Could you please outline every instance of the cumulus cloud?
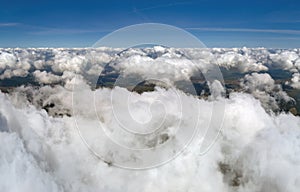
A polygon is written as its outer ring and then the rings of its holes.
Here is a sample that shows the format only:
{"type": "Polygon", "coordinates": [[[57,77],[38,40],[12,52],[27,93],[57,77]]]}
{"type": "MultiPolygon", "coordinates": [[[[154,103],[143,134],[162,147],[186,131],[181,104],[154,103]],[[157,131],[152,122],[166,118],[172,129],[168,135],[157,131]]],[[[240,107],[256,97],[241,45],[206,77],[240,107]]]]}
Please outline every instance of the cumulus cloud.
{"type": "Polygon", "coordinates": [[[41,83],[45,83],[49,84],[59,82],[58,77],[62,83],[65,79],[61,77],[63,73],[68,72],[75,73],[83,75],[99,75],[103,69],[103,66],[109,62],[113,58],[109,55],[114,53],[117,50],[111,50],[110,48],[96,49],[92,49],[88,50],[84,49],[46,49],[48,48],[40,49],[21,49],[15,48],[17,49],[0,49],[0,79],[9,79],[13,77],[25,77],[29,75],[32,75],[37,78],[35,80],[41,83]],[[48,75],[46,76],[51,77],[47,80],[41,77],[43,74],[43,76],[48,75]]]}
{"type": "Polygon", "coordinates": [[[33,75],[38,82],[46,84],[56,83],[60,81],[60,77],[56,75],[49,73],[45,71],[42,72],[38,70],[37,69],[34,73],[33,71],[33,75]]]}
{"type": "Polygon", "coordinates": [[[235,48],[229,49],[216,48],[208,49],[183,49],[167,48],[156,46],[157,47],[144,49],[132,48],[127,50],[107,48],[87,49],[66,49],[60,48],[52,49],[48,48],[42,49],[0,49],[0,79],[7,79],[17,76],[24,77],[35,71],[47,71],[47,73],[59,76],[66,71],[80,74],[88,78],[88,76],[98,76],[104,69],[107,64],[114,68],[120,70],[127,75],[135,73],[145,76],[161,77],[163,74],[173,81],[187,79],[194,75],[199,70],[204,74],[210,65],[214,64],[229,70],[236,69],[242,73],[266,71],[270,68],[277,68],[294,72],[297,72],[299,68],[299,49],[288,50],[274,49],[276,50],[260,48],[254,49],[243,48],[239,49],[235,48]]]}
{"type": "Polygon", "coordinates": [[[278,67],[287,70],[294,68],[294,65],[296,60],[299,56],[300,55],[293,51],[283,50],[285,51],[277,52],[279,53],[270,54],[270,58],[272,61],[272,65],[275,65],[273,66],[278,67]]]}
{"type": "Polygon", "coordinates": [[[226,68],[236,68],[240,71],[242,72],[255,71],[264,71],[268,69],[266,66],[262,65],[262,63],[261,62],[256,60],[246,53],[243,54],[243,55],[234,51],[228,51],[218,56],[215,61],[219,66],[222,66],[226,68]]]}
{"type": "Polygon", "coordinates": [[[247,92],[252,94],[255,97],[261,101],[263,105],[266,109],[278,110],[280,108],[279,106],[280,102],[284,102],[286,103],[290,101],[293,101],[293,99],[287,95],[287,93],[283,91],[281,85],[277,84],[275,84],[275,82],[269,74],[265,73],[253,73],[251,74],[247,74],[243,79],[241,83],[241,87],[247,92]]]}
{"type": "Polygon", "coordinates": [[[215,99],[218,98],[223,97],[226,92],[224,86],[222,85],[220,81],[216,80],[215,80],[211,83],[209,83],[210,93],[211,91],[211,97],[215,99]]]}
{"type": "Polygon", "coordinates": [[[296,89],[300,89],[300,74],[298,73],[294,73],[292,78],[291,81],[291,86],[296,89]]]}
{"type": "Polygon", "coordinates": [[[269,115],[260,107],[260,103],[249,96],[234,94],[231,98],[230,103],[227,108],[227,117],[225,123],[224,133],[223,131],[224,138],[222,146],[223,150],[226,151],[223,167],[223,171],[225,175],[224,180],[230,183],[236,191],[296,191],[299,184],[299,173],[292,171],[292,169],[299,170],[299,156],[293,152],[300,141],[297,137],[299,134],[299,118],[291,115],[283,114],[276,116],[269,115]],[[242,188],[237,186],[243,185],[242,188]]]}
{"type": "MultiPolygon", "coordinates": [[[[115,168],[94,157],[82,141],[79,134],[74,129],[74,117],[64,116],[60,118],[49,117],[45,110],[32,107],[30,103],[24,106],[16,104],[22,99],[15,99],[13,95],[8,97],[0,93],[0,103],[1,125],[5,124],[10,131],[0,131],[1,143],[0,169],[4,177],[0,183],[0,189],[8,191],[19,191],[24,189],[32,191],[132,191],[155,191],[175,189],[182,191],[259,191],[269,190],[276,191],[296,191],[300,186],[298,173],[300,161],[297,147],[300,133],[298,128],[300,124],[299,118],[289,114],[269,115],[261,106],[260,102],[248,94],[238,93],[231,94],[229,99],[225,99],[227,104],[223,127],[221,136],[208,153],[201,156],[199,144],[192,145],[190,149],[171,162],[161,167],[142,171],[138,171],[115,168]]],[[[171,90],[160,89],[146,94],[134,94],[132,101],[141,112],[131,113],[135,119],[143,120],[147,112],[148,104],[158,97],[166,106],[170,114],[166,116],[166,125],[172,126],[175,122],[178,110],[171,110],[177,107],[172,104],[175,100],[169,98],[176,97],[176,93],[171,90]]],[[[132,93],[125,89],[117,88],[113,89],[100,89],[96,91],[99,99],[98,112],[102,124],[109,129],[114,129],[119,124],[113,117],[112,109],[110,105],[112,91],[116,96],[114,102],[119,103],[118,110],[122,116],[127,109],[127,105],[122,105],[124,98],[132,93]]],[[[192,96],[180,95],[184,98],[182,104],[189,107],[190,113],[184,113],[188,116],[182,119],[184,125],[188,127],[191,119],[196,118],[197,104],[194,102],[199,102],[200,106],[207,113],[200,113],[199,117],[204,126],[209,120],[209,112],[212,105],[211,101],[200,100],[192,96]]],[[[68,103],[63,102],[71,93],[61,87],[50,87],[46,86],[37,91],[35,96],[36,100],[40,100],[38,95],[44,95],[45,99],[50,97],[59,99],[54,103],[59,106],[68,107],[68,103]]],[[[78,117],[88,124],[99,123],[98,118],[85,110],[88,100],[81,100],[82,113],[77,113],[78,117]]],[[[160,121],[159,116],[161,108],[153,106],[151,109],[154,116],[148,128],[152,129],[155,125],[154,121],[160,121]]],[[[114,139],[125,139],[120,132],[114,132],[114,139]]],[[[86,85],[82,95],[94,94],[86,85]]],[[[96,145],[100,148],[106,145],[96,145]]],[[[217,102],[216,106],[222,104],[217,102]]]]}
{"type": "Polygon", "coordinates": [[[189,79],[197,69],[197,65],[189,60],[185,59],[171,58],[161,57],[154,59],[148,57],[142,56],[132,56],[121,61],[116,65],[116,69],[121,70],[124,75],[137,74],[143,76],[144,79],[157,79],[167,81],[173,81],[171,82],[182,80],[189,80],[189,79]]]}
{"type": "MultiPolygon", "coordinates": [[[[117,191],[217,191],[236,191],[240,192],[253,191],[297,191],[300,187],[300,159],[298,146],[300,145],[300,118],[289,113],[273,113],[269,110],[279,110],[281,102],[293,101],[283,89],[266,71],[273,68],[294,72],[289,84],[294,88],[299,88],[299,50],[271,50],[262,48],[254,49],[243,48],[224,49],[220,48],[206,49],[176,49],[157,46],[153,48],[123,50],[107,48],[91,49],[0,49],[0,79],[8,79],[14,77],[32,77],[40,86],[20,86],[0,94],[0,191],[101,191],[106,192],[117,191]],[[199,70],[205,72],[210,64],[215,64],[229,70],[238,71],[243,74],[238,88],[229,94],[228,98],[222,97],[226,91],[220,81],[208,82],[211,96],[207,99],[185,93],[173,87],[163,88],[156,87],[150,92],[136,93],[120,87],[91,89],[87,78],[93,76],[97,77],[100,73],[110,67],[127,76],[139,75],[145,79],[149,78],[167,81],[171,84],[177,81],[188,80],[199,70]],[[194,123],[200,121],[196,128],[204,133],[209,125],[214,108],[221,109],[225,102],[225,113],[216,113],[217,117],[223,120],[223,126],[218,139],[207,153],[201,152],[201,142],[192,142],[186,151],[170,162],[160,167],[141,171],[121,169],[113,166],[117,158],[125,163],[141,163],[138,154],[122,154],[122,151],[111,148],[107,140],[107,134],[119,142],[130,147],[153,147],[151,151],[155,153],[166,142],[174,139],[174,147],[182,143],[178,135],[178,129],[188,133],[192,130],[194,123]],[[104,151],[106,162],[96,158],[82,140],[81,136],[90,136],[99,140],[93,140],[92,147],[104,151]],[[131,136],[123,128],[120,122],[135,131],[155,130],[160,125],[159,133],[146,138],[131,136]],[[75,130],[76,122],[85,125],[81,135],[75,130]],[[99,124],[108,132],[104,132],[94,127],[99,124]]],[[[219,130],[213,123],[213,130],[219,130]]]]}
{"type": "Polygon", "coordinates": [[[18,57],[18,55],[15,55],[11,53],[5,52],[1,52],[0,57],[0,69],[2,72],[2,74],[0,74],[0,79],[4,79],[14,77],[14,76],[23,77],[27,75],[30,68],[30,64],[28,63],[27,59],[21,56],[22,57],[18,57]]]}

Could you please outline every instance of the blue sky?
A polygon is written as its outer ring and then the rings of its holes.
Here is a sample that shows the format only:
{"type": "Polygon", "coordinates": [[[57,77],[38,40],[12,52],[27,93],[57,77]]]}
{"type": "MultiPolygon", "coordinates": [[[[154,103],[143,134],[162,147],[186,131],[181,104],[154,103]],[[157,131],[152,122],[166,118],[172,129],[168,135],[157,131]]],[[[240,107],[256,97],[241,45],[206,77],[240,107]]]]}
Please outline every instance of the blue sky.
{"type": "Polygon", "coordinates": [[[88,47],[95,43],[98,39],[111,32],[122,27],[135,24],[149,22],[154,22],[172,25],[185,29],[195,35],[209,47],[240,47],[244,46],[251,47],[292,48],[300,46],[300,0],[256,0],[248,1],[244,0],[224,1],[209,0],[187,1],[172,1],[160,0],[144,1],[130,0],[118,1],[112,0],[108,1],[84,0],[86,1],[53,0],[51,1],[11,0],[9,1],[1,1],[0,12],[0,47],[88,47]]]}

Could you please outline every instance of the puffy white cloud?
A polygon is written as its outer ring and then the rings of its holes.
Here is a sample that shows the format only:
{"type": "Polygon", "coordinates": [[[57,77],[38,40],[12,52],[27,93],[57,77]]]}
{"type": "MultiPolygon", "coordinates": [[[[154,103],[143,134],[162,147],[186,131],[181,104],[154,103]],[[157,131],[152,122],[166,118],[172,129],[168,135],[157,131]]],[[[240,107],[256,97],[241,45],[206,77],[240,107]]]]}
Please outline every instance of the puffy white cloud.
{"type": "Polygon", "coordinates": [[[158,58],[154,59],[147,57],[138,55],[134,55],[124,59],[123,59],[114,66],[118,70],[126,76],[134,74],[140,75],[145,79],[155,79],[165,81],[170,81],[172,82],[182,80],[189,80],[189,79],[197,69],[197,64],[187,59],[181,58],[183,59],[177,58],[171,58],[162,56],[158,58]]]}
{"type": "MultiPolygon", "coordinates": [[[[190,149],[169,163],[163,166],[147,170],[139,171],[121,169],[110,166],[93,156],[85,145],[77,131],[74,131],[74,118],[79,118],[88,125],[99,124],[99,119],[88,105],[91,101],[84,96],[94,93],[88,87],[83,85],[82,100],[77,104],[82,113],[77,113],[78,117],[49,117],[47,113],[30,105],[19,105],[18,101],[24,103],[20,94],[16,100],[14,95],[6,96],[0,93],[0,104],[1,124],[12,130],[8,132],[0,132],[0,169],[3,177],[0,181],[0,189],[7,191],[19,191],[24,189],[32,191],[142,191],[155,191],[175,189],[182,191],[260,191],[270,190],[275,191],[298,191],[300,186],[299,179],[300,161],[298,145],[300,133],[299,129],[300,119],[290,114],[270,115],[262,108],[260,102],[247,94],[237,93],[231,94],[229,99],[225,99],[226,105],[226,111],[221,135],[210,151],[204,155],[200,155],[200,146],[194,143],[190,149]]],[[[96,91],[98,106],[97,111],[103,125],[109,129],[116,129],[118,124],[112,113],[111,100],[111,93],[116,94],[114,102],[118,104],[118,114],[124,117],[128,109],[124,97],[131,95],[132,99],[133,114],[135,120],[143,120],[149,115],[147,110],[150,104],[159,98],[169,113],[166,117],[166,122],[171,126],[179,116],[173,97],[177,97],[176,93],[171,90],[158,89],[153,92],[141,94],[133,94],[125,89],[117,88],[113,89],[100,89],[96,91]]],[[[202,126],[209,123],[213,103],[180,93],[182,98],[182,105],[188,106],[189,110],[181,120],[185,128],[190,127],[190,119],[197,118],[196,112],[198,108],[196,102],[200,104],[200,109],[205,112],[200,114],[199,118],[202,126]]],[[[44,102],[51,101],[62,108],[70,108],[71,92],[59,86],[53,87],[45,86],[37,90],[27,90],[31,88],[19,88],[34,92],[33,97],[37,103],[43,97],[44,102]]],[[[150,107],[153,115],[151,121],[160,121],[159,114],[164,110],[154,105],[150,107]]],[[[114,132],[114,138],[125,139],[120,132],[114,132]]],[[[267,77],[268,81],[262,81],[266,86],[273,87],[272,81],[267,77]]],[[[148,128],[152,129],[155,124],[150,123],[148,128]]],[[[134,125],[133,122],[127,121],[126,125],[134,125]]],[[[253,84],[262,77],[258,76],[253,84]]],[[[26,92],[19,90],[19,94],[26,92]]],[[[222,105],[218,101],[215,105],[222,105]]],[[[97,145],[103,147],[108,148],[104,145],[97,145]]]]}
{"type": "Polygon", "coordinates": [[[272,61],[272,66],[273,64],[276,68],[277,67],[287,70],[292,69],[294,67],[294,63],[297,58],[299,58],[299,54],[293,51],[286,50],[281,52],[273,54],[270,54],[270,58],[272,61]]]}
{"type": "Polygon", "coordinates": [[[41,166],[30,153],[27,152],[27,150],[24,146],[23,141],[17,134],[13,133],[6,133],[0,132],[1,144],[0,148],[1,154],[0,159],[1,163],[0,165],[0,169],[2,173],[0,176],[1,180],[0,185],[0,191],[10,191],[14,192],[21,191],[33,191],[58,192],[63,191],[63,188],[57,183],[56,179],[52,177],[50,173],[43,169],[41,169],[41,166]]]}
{"type": "MultiPolygon", "coordinates": [[[[285,191],[296,192],[300,187],[300,158],[299,154],[300,136],[300,118],[290,114],[270,114],[265,109],[278,109],[278,104],[281,100],[290,101],[291,99],[268,73],[254,73],[273,67],[291,71],[299,70],[299,50],[278,50],[237,48],[231,49],[214,48],[210,49],[181,49],[159,47],[123,50],[107,48],[91,49],[0,49],[0,79],[16,76],[27,76],[30,72],[38,83],[49,85],[36,88],[20,86],[6,94],[0,93],[0,191],[104,191],[171,191],[236,191],[240,192],[253,191],[285,191]],[[108,165],[94,156],[85,145],[77,131],[74,131],[75,121],[79,119],[86,127],[84,134],[95,136],[106,137],[100,130],[89,132],[98,123],[111,132],[111,136],[133,147],[152,146],[169,139],[176,138],[176,123],[181,122],[179,129],[190,130],[194,120],[199,120],[199,130],[205,129],[211,120],[212,107],[220,108],[226,102],[226,114],[217,114],[224,117],[222,131],[219,138],[209,152],[203,155],[199,143],[192,143],[189,149],[169,163],[157,168],[141,171],[127,170],[108,165]],[[255,72],[244,76],[240,85],[247,93],[231,93],[227,99],[220,97],[225,91],[219,80],[209,84],[212,95],[209,100],[200,99],[194,96],[185,94],[172,88],[166,89],[156,88],[153,92],[135,93],[122,88],[90,90],[85,78],[99,75],[107,64],[129,76],[137,73],[144,78],[153,78],[169,81],[188,80],[199,69],[203,71],[212,63],[228,69],[237,69],[241,72],[255,72]],[[120,120],[132,129],[141,131],[138,122],[144,124],[142,131],[153,130],[160,122],[168,137],[157,135],[144,139],[135,141],[136,137],[127,137],[120,124],[120,120]],[[73,86],[79,90],[77,97],[72,97],[73,86]],[[112,94],[117,108],[112,108],[112,94]],[[52,85],[58,82],[64,82],[64,85],[52,85]],[[90,96],[96,96],[97,100],[93,101],[90,96]],[[77,111],[72,107],[72,98],[77,111]],[[180,104],[186,109],[181,111],[180,104]],[[181,103],[175,99],[179,96],[181,103]],[[117,114],[120,119],[113,118],[117,114]]],[[[299,88],[300,73],[295,72],[291,80],[291,87],[299,88]]],[[[111,153],[117,152],[104,145],[100,139],[96,146],[111,153]]],[[[126,160],[132,161],[136,160],[134,156],[129,156],[126,160]]]]}
{"type": "Polygon", "coordinates": [[[298,73],[294,73],[292,78],[291,81],[291,85],[293,88],[300,89],[300,74],[298,73]]]}
{"type": "Polygon", "coordinates": [[[293,99],[287,95],[287,93],[283,91],[281,85],[277,84],[275,84],[275,82],[269,74],[265,73],[253,73],[251,74],[247,74],[243,79],[241,83],[241,86],[246,92],[250,93],[255,97],[260,100],[265,108],[275,110],[279,109],[279,108],[278,104],[283,101],[286,102],[293,101],[293,99]]]}
{"type": "Polygon", "coordinates": [[[0,49],[0,78],[5,79],[17,76],[23,77],[36,70],[43,71],[59,76],[64,72],[70,72],[80,74],[89,79],[89,76],[98,76],[107,64],[112,65],[113,62],[115,67],[128,75],[134,73],[139,73],[145,77],[153,76],[160,78],[164,75],[169,80],[174,81],[188,79],[200,70],[201,72],[205,73],[209,66],[213,64],[223,67],[229,70],[236,69],[242,72],[253,72],[266,71],[270,68],[280,68],[284,70],[289,70],[295,73],[299,68],[299,49],[288,50],[256,48],[256,49],[243,48],[239,49],[235,48],[229,49],[222,48],[186,49],[179,49],[156,46],[157,47],[144,49],[132,48],[127,50],[107,48],[102,48],[65,49],[61,48],[51,49],[0,49]]]}
{"type": "Polygon", "coordinates": [[[243,84],[244,88],[250,91],[250,92],[259,91],[265,91],[269,92],[273,90],[275,86],[275,82],[269,74],[265,73],[260,74],[258,73],[253,73],[249,75],[246,75],[245,78],[245,83],[243,84]]]}
{"type": "Polygon", "coordinates": [[[224,95],[226,92],[224,87],[220,81],[216,80],[215,80],[211,83],[209,83],[210,93],[211,91],[211,97],[215,99],[215,98],[219,98],[223,96],[224,96],[224,95]]]}
{"type": "Polygon", "coordinates": [[[79,73],[85,66],[87,62],[84,56],[80,55],[76,55],[76,53],[71,52],[71,54],[68,50],[64,51],[54,50],[54,62],[52,66],[51,67],[54,72],[62,72],[67,70],[79,73]]]}
{"type": "Polygon", "coordinates": [[[247,54],[242,55],[239,53],[231,51],[230,51],[219,55],[215,60],[216,64],[220,66],[222,66],[226,68],[236,68],[240,71],[242,72],[255,71],[263,71],[269,69],[261,63],[259,62],[261,61],[257,61],[253,58],[247,54]]]}
{"type": "Polygon", "coordinates": [[[28,63],[27,59],[11,53],[5,52],[1,52],[0,55],[0,72],[2,71],[2,74],[0,73],[0,79],[4,79],[9,78],[16,76],[23,77],[27,75],[30,68],[30,64],[28,63]]]}
{"type": "Polygon", "coordinates": [[[16,64],[17,60],[17,59],[13,54],[5,52],[1,52],[0,57],[0,69],[2,70],[7,68],[5,67],[12,67],[16,64]]]}
{"type": "Polygon", "coordinates": [[[298,58],[295,62],[295,66],[299,71],[300,69],[300,58],[298,58]]]}
{"type": "Polygon", "coordinates": [[[296,191],[299,184],[300,157],[295,152],[300,141],[298,137],[299,133],[300,118],[287,114],[281,114],[277,116],[269,115],[260,107],[260,103],[245,95],[233,94],[227,106],[227,110],[223,132],[224,139],[221,145],[225,156],[224,163],[228,165],[224,171],[225,175],[224,180],[235,186],[232,191],[265,191],[269,190],[276,191],[296,191]]]}
{"type": "Polygon", "coordinates": [[[56,83],[60,81],[61,77],[47,72],[46,71],[42,71],[42,72],[38,70],[37,70],[33,72],[33,74],[37,82],[41,83],[46,84],[56,83]]]}

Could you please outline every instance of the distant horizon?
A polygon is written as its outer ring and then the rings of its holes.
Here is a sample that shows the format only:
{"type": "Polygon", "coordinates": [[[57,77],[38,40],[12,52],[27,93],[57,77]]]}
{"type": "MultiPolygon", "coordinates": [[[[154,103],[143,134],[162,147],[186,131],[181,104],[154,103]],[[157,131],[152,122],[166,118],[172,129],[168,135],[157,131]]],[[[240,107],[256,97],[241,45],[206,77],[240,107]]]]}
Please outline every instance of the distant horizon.
{"type": "MultiPolygon", "coordinates": [[[[227,41],[222,41],[212,40],[198,35],[190,32],[200,40],[209,48],[240,48],[244,47],[251,48],[260,48],[281,49],[296,48],[300,48],[300,34],[298,38],[289,38],[287,43],[279,44],[286,40],[283,38],[273,38],[273,41],[269,41],[270,38],[265,39],[263,38],[259,41],[259,37],[253,39],[253,41],[245,40],[246,41],[241,40],[236,42],[232,41],[230,45],[227,41]]],[[[86,39],[78,39],[77,41],[73,40],[54,40],[52,41],[44,40],[29,42],[21,42],[16,44],[12,43],[8,43],[8,45],[2,45],[1,40],[0,41],[0,48],[87,48],[92,47],[92,45],[100,39],[110,33],[101,36],[91,39],[84,40],[86,39]]],[[[218,39],[222,39],[221,35],[218,39]]],[[[226,36],[223,38],[226,39],[226,36]]]]}
{"type": "MultiPolygon", "coordinates": [[[[206,47],[202,48],[184,47],[171,47],[169,48],[182,49],[240,49],[244,48],[251,49],[288,49],[300,49],[300,45],[299,47],[263,47],[259,46],[255,47],[239,46],[241,47],[206,47]]],[[[120,47],[110,47],[106,46],[100,47],[63,47],[44,47],[40,46],[42,47],[0,47],[0,49],[99,49],[103,48],[120,49],[128,49],[130,48],[120,47]]],[[[132,48],[139,48],[137,47],[129,47],[132,48]]],[[[151,48],[149,47],[141,47],[144,48],[151,48]]]]}

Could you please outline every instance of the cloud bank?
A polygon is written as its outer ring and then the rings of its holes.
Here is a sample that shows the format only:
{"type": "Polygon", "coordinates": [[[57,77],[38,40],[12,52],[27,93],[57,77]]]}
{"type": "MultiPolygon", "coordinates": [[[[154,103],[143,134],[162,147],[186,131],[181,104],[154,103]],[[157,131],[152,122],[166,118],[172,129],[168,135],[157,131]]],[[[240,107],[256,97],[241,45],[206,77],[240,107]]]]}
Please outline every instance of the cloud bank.
{"type": "MultiPolygon", "coordinates": [[[[178,49],[159,47],[123,50],[107,48],[87,49],[1,49],[0,60],[0,70],[1,86],[5,86],[4,82],[21,78],[23,84],[18,86],[11,85],[0,94],[0,191],[62,191],[67,192],[92,191],[114,192],[125,191],[213,191],[220,192],[283,191],[297,192],[300,187],[300,158],[299,153],[300,139],[300,118],[291,113],[280,111],[283,103],[296,102],[285,91],[285,86],[294,91],[299,90],[299,49],[284,50],[254,49],[178,49]],[[97,158],[87,147],[76,129],[76,119],[87,126],[83,135],[106,137],[101,131],[89,132],[93,126],[100,123],[114,139],[131,147],[154,147],[152,151],[159,150],[158,146],[177,138],[177,128],[188,131],[193,127],[194,121],[199,120],[197,129],[204,130],[208,127],[213,107],[220,108],[226,103],[225,114],[215,114],[225,119],[218,139],[207,153],[203,154],[201,150],[201,142],[192,143],[188,149],[167,164],[147,170],[130,170],[118,168],[112,165],[118,152],[108,146],[105,140],[95,140],[94,145],[108,156],[110,163],[97,158]],[[236,87],[228,92],[218,80],[206,86],[210,88],[209,96],[188,94],[173,87],[156,86],[152,91],[140,93],[130,91],[121,87],[91,89],[89,78],[103,74],[110,78],[119,72],[127,76],[140,76],[145,79],[149,78],[166,79],[171,84],[184,81],[189,81],[200,72],[205,73],[211,63],[218,65],[233,78],[225,81],[232,81],[236,87]],[[121,130],[120,121],[136,131],[155,130],[160,124],[165,130],[159,134],[137,140],[121,130]],[[79,103],[72,95],[74,85],[80,88],[79,103]],[[91,106],[90,95],[97,98],[95,106],[91,106]],[[277,70],[285,72],[286,76],[277,76],[277,70]],[[113,94],[117,108],[113,108],[111,98],[113,94]],[[143,130],[138,129],[137,122],[144,123],[143,130]],[[180,110],[180,105],[189,111],[180,110]],[[175,100],[179,96],[181,105],[175,100]],[[130,102],[126,102],[127,96],[131,98],[130,102]],[[74,102],[77,109],[74,113],[74,102]]],[[[120,160],[139,163],[139,159],[132,153],[120,160]]],[[[202,86],[202,80],[196,78],[195,82],[202,86]]]]}
{"type": "MultiPolygon", "coordinates": [[[[238,49],[237,48],[229,49],[214,48],[210,49],[181,49],[154,47],[155,48],[135,49],[129,49],[124,51],[121,49],[101,48],[95,49],[66,49],[60,48],[54,49],[0,49],[0,79],[6,79],[16,77],[23,77],[36,71],[35,80],[40,83],[44,83],[42,76],[49,76],[52,74],[61,76],[63,72],[67,71],[83,75],[100,75],[105,66],[109,65],[126,74],[130,74],[137,73],[146,76],[158,72],[158,75],[163,74],[174,81],[189,78],[196,72],[200,70],[204,72],[211,63],[227,69],[235,69],[242,73],[249,72],[254,72],[267,71],[271,69],[280,69],[288,71],[292,73],[298,73],[300,67],[300,49],[283,50],[279,49],[274,50],[261,48],[253,49],[244,48],[238,49]]],[[[57,77],[52,79],[57,82],[57,77]]]]}

